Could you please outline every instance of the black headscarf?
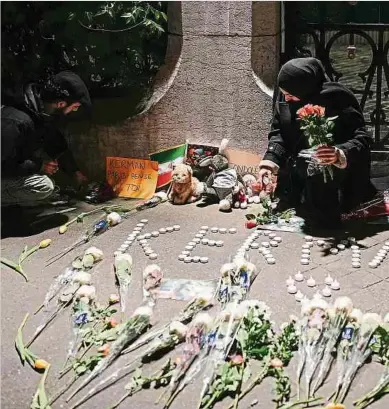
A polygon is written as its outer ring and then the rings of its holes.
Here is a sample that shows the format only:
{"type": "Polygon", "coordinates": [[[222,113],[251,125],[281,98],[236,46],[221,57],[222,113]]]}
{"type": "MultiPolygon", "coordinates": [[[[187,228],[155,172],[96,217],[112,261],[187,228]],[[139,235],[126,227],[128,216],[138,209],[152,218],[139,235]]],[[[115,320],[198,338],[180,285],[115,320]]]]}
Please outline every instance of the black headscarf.
{"type": "Polygon", "coordinates": [[[290,94],[299,98],[302,100],[306,100],[313,96],[319,94],[322,89],[323,83],[326,82],[325,70],[322,64],[318,59],[312,58],[297,58],[289,61],[282,66],[278,76],[278,86],[290,94]]]}

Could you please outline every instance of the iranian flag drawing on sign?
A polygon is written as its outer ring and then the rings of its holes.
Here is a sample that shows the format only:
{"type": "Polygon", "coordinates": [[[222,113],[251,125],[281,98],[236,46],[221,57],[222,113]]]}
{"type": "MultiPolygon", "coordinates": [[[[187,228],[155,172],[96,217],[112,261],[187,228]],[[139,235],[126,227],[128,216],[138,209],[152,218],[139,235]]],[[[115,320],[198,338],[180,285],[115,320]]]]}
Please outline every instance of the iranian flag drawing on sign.
{"type": "Polygon", "coordinates": [[[157,189],[165,186],[171,182],[172,176],[173,165],[183,163],[186,155],[187,144],[183,144],[178,146],[166,149],[149,155],[150,160],[158,162],[158,172],[157,189]]]}

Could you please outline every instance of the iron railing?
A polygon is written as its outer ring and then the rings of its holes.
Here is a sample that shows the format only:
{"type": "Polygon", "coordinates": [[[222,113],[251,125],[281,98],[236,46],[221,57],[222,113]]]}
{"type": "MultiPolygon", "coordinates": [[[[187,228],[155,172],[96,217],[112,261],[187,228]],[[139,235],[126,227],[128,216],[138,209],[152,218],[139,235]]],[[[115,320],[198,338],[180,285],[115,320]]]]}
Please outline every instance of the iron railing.
{"type": "Polygon", "coordinates": [[[389,24],[355,24],[305,23],[303,29],[293,36],[293,42],[287,45],[287,53],[289,57],[314,56],[323,62],[327,74],[332,81],[343,81],[359,98],[360,104],[364,112],[366,123],[374,135],[374,149],[380,151],[389,151],[389,66],[388,61],[389,39],[389,24]],[[353,62],[354,58],[362,56],[363,63],[368,67],[362,67],[353,62]]]}

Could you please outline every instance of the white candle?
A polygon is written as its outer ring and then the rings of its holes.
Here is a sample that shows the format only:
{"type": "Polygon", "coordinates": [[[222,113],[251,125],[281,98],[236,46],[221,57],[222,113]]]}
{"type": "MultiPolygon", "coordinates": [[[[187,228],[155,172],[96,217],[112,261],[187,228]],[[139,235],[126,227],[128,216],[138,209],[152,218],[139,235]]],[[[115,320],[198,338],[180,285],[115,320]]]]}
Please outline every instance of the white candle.
{"type": "Polygon", "coordinates": [[[289,294],[295,294],[297,291],[297,289],[295,285],[292,285],[288,286],[287,290],[289,294]]]}
{"type": "Polygon", "coordinates": [[[229,231],[230,234],[235,234],[237,231],[237,229],[235,228],[230,228],[229,231]]]}
{"type": "Polygon", "coordinates": [[[200,260],[201,263],[208,263],[208,257],[201,257],[200,260]]]}
{"type": "Polygon", "coordinates": [[[307,285],[310,287],[314,287],[316,286],[316,282],[311,275],[310,277],[307,281],[307,285]]]}
{"type": "Polygon", "coordinates": [[[155,253],[153,253],[149,255],[149,258],[152,260],[154,260],[158,258],[158,255],[155,253]]]}
{"type": "Polygon", "coordinates": [[[327,285],[331,285],[333,281],[333,279],[330,275],[329,273],[325,279],[325,284],[327,285]]]}
{"type": "Polygon", "coordinates": [[[340,289],[340,285],[338,281],[336,280],[335,279],[331,285],[331,289],[335,290],[339,290],[340,289]]]}
{"type": "Polygon", "coordinates": [[[216,246],[218,247],[222,247],[224,244],[224,242],[220,240],[221,241],[216,241],[216,246]]]}
{"type": "Polygon", "coordinates": [[[228,233],[227,232],[227,229],[225,228],[220,228],[219,231],[219,233],[224,234],[228,233]]]}
{"type": "Polygon", "coordinates": [[[261,245],[262,247],[269,248],[270,246],[269,242],[265,242],[267,241],[261,243],[261,245]]]}
{"type": "Polygon", "coordinates": [[[325,287],[322,291],[323,296],[328,297],[330,297],[332,293],[330,288],[329,287],[325,287]]]}
{"type": "Polygon", "coordinates": [[[180,225],[174,225],[173,228],[175,231],[179,231],[180,229],[180,225]]]}
{"type": "Polygon", "coordinates": [[[273,258],[267,258],[266,260],[268,264],[275,264],[276,260],[273,258]]]}
{"type": "Polygon", "coordinates": [[[147,224],[148,223],[148,219],[142,219],[140,222],[144,224],[147,224]]]}
{"type": "Polygon", "coordinates": [[[289,286],[294,285],[295,281],[294,280],[290,275],[289,277],[286,281],[286,285],[289,286]]]}
{"type": "Polygon", "coordinates": [[[299,282],[302,282],[304,280],[304,276],[299,270],[295,275],[295,280],[299,282]]]}
{"type": "Polygon", "coordinates": [[[151,234],[152,237],[158,237],[160,233],[157,231],[153,231],[151,234]]]}
{"type": "Polygon", "coordinates": [[[152,233],[148,233],[144,235],[145,239],[148,239],[152,237],[151,234],[152,233]]]}
{"type": "Polygon", "coordinates": [[[159,230],[160,234],[165,234],[166,233],[166,229],[164,228],[160,228],[159,230]]]}

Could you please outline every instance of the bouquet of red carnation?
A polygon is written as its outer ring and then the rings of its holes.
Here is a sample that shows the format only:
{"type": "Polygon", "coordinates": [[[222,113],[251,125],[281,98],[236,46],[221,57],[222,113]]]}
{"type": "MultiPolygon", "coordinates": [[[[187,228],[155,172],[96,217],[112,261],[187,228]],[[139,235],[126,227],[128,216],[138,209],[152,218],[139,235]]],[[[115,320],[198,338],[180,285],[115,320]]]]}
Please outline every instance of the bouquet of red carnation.
{"type": "Polygon", "coordinates": [[[303,150],[299,153],[299,156],[308,159],[308,177],[319,173],[323,173],[324,181],[326,184],[327,180],[327,172],[333,180],[333,172],[332,165],[321,165],[319,161],[315,158],[314,153],[319,146],[330,145],[333,143],[333,136],[331,132],[334,127],[334,121],[337,117],[326,118],[325,113],[325,108],[318,105],[307,104],[296,112],[301,123],[300,128],[306,137],[307,137],[310,148],[303,150]]]}

